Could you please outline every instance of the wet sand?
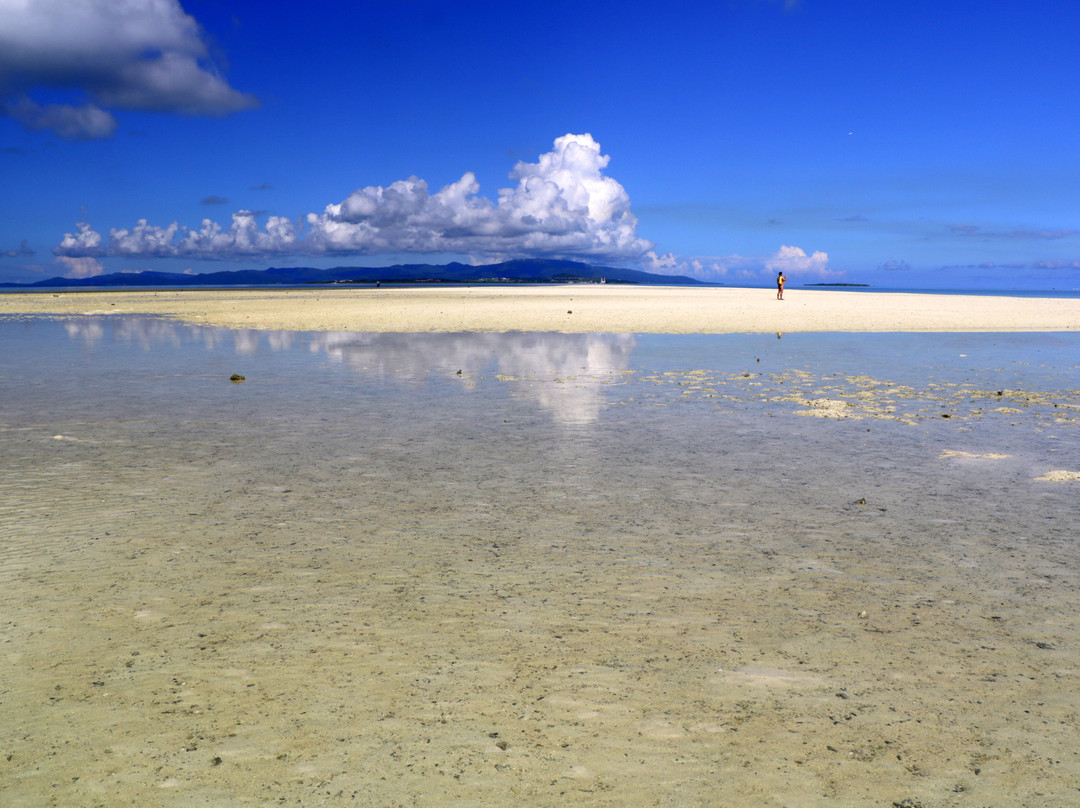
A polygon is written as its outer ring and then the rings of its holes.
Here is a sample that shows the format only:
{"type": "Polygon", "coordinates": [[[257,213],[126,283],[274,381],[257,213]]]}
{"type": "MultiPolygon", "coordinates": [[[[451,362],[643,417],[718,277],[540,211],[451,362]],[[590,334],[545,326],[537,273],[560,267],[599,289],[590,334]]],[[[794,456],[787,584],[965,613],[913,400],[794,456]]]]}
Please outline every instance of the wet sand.
{"type": "Polygon", "coordinates": [[[1080,299],[1070,299],[789,290],[780,302],[769,289],[646,287],[607,285],[550,286],[546,287],[503,286],[456,288],[361,289],[336,287],[311,290],[118,291],[0,295],[0,314],[154,314],[198,324],[265,330],[396,332],[527,331],[573,333],[745,333],[847,331],[890,332],[927,331],[1074,331],[1080,329],[1080,299]]]}
{"type": "MultiPolygon", "coordinates": [[[[146,321],[82,318],[64,322],[67,337],[38,340],[34,360],[5,359],[0,481],[3,613],[0,652],[0,791],[5,805],[714,806],[1074,806],[1080,793],[1080,554],[1076,508],[1080,411],[1076,366],[1053,340],[1010,352],[992,336],[942,344],[899,367],[910,342],[884,337],[862,356],[864,337],[807,337],[807,362],[786,351],[791,338],[646,343],[627,335],[253,335],[146,321]]],[[[44,326],[16,323],[26,341],[44,326]]]]}

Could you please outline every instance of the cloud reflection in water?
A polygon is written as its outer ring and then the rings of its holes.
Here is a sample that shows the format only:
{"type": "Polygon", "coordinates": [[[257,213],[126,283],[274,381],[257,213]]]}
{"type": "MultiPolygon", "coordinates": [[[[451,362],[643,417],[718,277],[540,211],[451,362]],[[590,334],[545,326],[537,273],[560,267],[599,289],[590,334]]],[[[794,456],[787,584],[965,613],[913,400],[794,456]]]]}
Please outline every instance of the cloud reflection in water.
{"type": "Polygon", "coordinates": [[[634,334],[569,334],[542,332],[473,333],[388,333],[310,332],[238,330],[190,325],[146,317],[120,317],[112,318],[83,318],[65,321],[67,335],[93,349],[110,337],[115,342],[133,343],[148,351],[161,346],[178,347],[197,345],[209,351],[227,352],[230,341],[234,355],[253,356],[261,351],[282,352],[306,350],[345,364],[362,379],[377,379],[399,385],[414,385],[434,376],[460,375],[461,383],[476,388],[484,384],[506,384],[517,400],[530,401],[562,423],[583,424],[594,422],[604,405],[604,387],[618,380],[627,370],[636,341],[634,334]]]}
{"type": "Polygon", "coordinates": [[[336,332],[311,335],[310,346],[344,362],[363,374],[374,374],[380,378],[421,379],[431,373],[454,373],[461,370],[464,384],[475,385],[489,372],[500,382],[510,384],[512,393],[516,398],[533,401],[561,421],[569,423],[587,423],[595,420],[603,404],[603,387],[626,370],[636,341],[633,334],[569,334],[541,332],[480,333],[355,334],[336,332]]]}

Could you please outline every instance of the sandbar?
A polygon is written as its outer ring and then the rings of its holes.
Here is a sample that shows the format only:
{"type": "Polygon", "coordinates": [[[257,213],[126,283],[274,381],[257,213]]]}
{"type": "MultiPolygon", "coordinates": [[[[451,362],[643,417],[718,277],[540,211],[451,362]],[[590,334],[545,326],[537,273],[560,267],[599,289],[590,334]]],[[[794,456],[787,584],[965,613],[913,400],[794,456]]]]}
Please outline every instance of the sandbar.
{"type": "Polygon", "coordinates": [[[1080,328],[1080,299],[963,295],[790,290],[781,302],[770,289],[586,285],[548,286],[275,289],[55,292],[0,295],[0,315],[51,315],[149,314],[197,324],[262,330],[400,332],[482,332],[535,331],[573,333],[652,333],[656,334],[810,332],[955,332],[1074,331],[1080,328]]]}

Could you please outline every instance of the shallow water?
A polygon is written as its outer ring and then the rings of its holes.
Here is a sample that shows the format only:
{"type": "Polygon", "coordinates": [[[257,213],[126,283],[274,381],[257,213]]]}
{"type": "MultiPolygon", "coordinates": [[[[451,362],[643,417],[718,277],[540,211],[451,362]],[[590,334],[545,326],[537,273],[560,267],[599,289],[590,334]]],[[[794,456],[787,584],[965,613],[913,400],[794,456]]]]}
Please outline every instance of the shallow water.
{"type": "Polygon", "coordinates": [[[109,804],[110,793],[131,802],[271,804],[352,798],[363,804],[441,805],[516,800],[534,805],[801,804],[916,799],[937,805],[968,803],[1070,805],[1077,792],[1078,548],[1080,465],[1080,334],[836,334],[798,335],[332,334],[227,331],[146,318],[0,319],[0,583],[8,594],[0,673],[4,691],[0,789],[25,806],[50,793],[63,804],[109,804]]]}

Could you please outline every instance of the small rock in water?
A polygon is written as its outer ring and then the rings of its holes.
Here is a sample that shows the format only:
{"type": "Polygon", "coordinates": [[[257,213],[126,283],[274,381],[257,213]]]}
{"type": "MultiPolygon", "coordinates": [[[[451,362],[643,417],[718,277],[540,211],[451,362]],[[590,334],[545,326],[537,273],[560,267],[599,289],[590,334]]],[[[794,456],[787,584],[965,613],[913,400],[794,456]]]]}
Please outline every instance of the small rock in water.
{"type": "Polygon", "coordinates": [[[236,383],[246,381],[245,376],[238,374],[233,373],[230,377],[230,381],[236,383]]]}

